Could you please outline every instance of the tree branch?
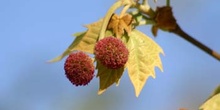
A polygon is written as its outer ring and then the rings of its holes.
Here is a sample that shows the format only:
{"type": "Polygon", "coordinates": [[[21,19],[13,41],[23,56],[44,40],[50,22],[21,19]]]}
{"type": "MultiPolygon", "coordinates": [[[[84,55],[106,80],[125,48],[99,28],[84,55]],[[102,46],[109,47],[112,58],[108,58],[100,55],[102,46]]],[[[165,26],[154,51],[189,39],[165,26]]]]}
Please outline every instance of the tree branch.
{"type": "Polygon", "coordinates": [[[213,50],[208,47],[192,37],[186,33],[181,29],[179,25],[178,24],[175,30],[173,30],[169,31],[175,34],[176,34],[181,37],[193,44],[199,48],[213,57],[220,61],[220,54],[213,50]]]}

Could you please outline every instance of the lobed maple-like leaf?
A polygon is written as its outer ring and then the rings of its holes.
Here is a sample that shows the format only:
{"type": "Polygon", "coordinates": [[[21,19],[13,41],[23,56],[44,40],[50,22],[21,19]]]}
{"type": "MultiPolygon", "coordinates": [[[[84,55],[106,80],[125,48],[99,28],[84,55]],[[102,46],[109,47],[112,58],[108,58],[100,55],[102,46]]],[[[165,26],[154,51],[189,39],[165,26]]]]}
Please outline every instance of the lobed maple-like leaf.
{"type": "Polygon", "coordinates": [[[101,94],[106,91],[106,89],[110,86],[115,83],[118,85],[120,79],[124,71],[124,67],[117,69],[110,69],[104,66],[99,62],[97,60],[97,66],[98,72],[97,77],[99,77],[100,81],[99,80],[100,85],[99,89],[98,94],[101,94]]]}
{"type": "Polygon", "coordinates": [[[78,50],[93,54],[94,52],[94,47],[96,42],[97,42],[101,28],[101,26],[103,21],[102,19],[94,23],[87,25],[85,26],[89,29],[85,32],[79,33],[74,34],[75,37],[76,35],[76,37],[69,47],[63,52],[63,54],[51,60],[50,62],[55,62],[61,60],[61,59],[75,50],[78,50]]]}
{"type": "Polygon", "coordinates": [[[127,66],[129,76],[132,83],[135,89],[135,93],[137,97],[138,97],[142,89],[145,84],[147,79],[151,76],[154,78],[155,78],[155,72],[154,68],[158,66],[160,70],[163,71],[162,65],[159,54],[162,53],[163,55],[163,51],[161,47],[150,38],[141,32],[137,30],[133,30],[130,34],[128,44],[127,42],[127,46],[129,51],[129,58],[126,66],[127,66]]]}

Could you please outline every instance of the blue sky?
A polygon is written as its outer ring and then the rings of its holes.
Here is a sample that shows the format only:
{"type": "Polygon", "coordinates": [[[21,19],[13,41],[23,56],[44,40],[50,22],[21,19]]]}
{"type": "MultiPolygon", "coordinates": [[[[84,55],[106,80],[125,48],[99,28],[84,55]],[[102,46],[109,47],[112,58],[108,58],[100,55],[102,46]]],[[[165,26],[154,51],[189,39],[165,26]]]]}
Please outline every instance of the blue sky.
{"type": "MultiPolygon", "coordinates": [[[[69,45],[73,41],[72,33],[84,31],[87,29],[83,25],[91,23],[103,17],[108,9],[115,1],[113,0],[89,0],[87,1],[61,0],[0,0],[0,47],[1,51],[0,58],[0,110],[89,110],[148,110],[177,110],[182,107],[194,110],[200,106],[216,86],[220,84],[220,62],[211,57],[196,47],[179,37],[170,33],[159,31],[157,38],[153,38],[150,32],[150,26],[143,26],[137,29],[139,29],[154,39],[164,50],[165,56],[161,56],[164,68],[164,72],[160,72],[156,67],[156,79],[150,78],[147,82],[139,97],[135,98],[134,90],[126,72],[122,76],[120,85],[118,87],[112,86],[101,96],[97,96],[98,84],[98,78],[94,78],[88,86],[84,87],[74,87],[65,77],[63,67],[64,60],[56,63],[46,63],[46,61],[51,59],[62,53],[69,45]]],[[[218,34],[220,21],[219,6],[220,1],[216,0],[209,1],[199,0],[189,0],[179,1],[171,0],[171,4],[177,21],[184,30],[195,38],[217,51],[220,52],[220,39],[218,34]]],[[[165,0],[158,0],[157,4],[151,2],[153,8],[157,5],[161,6],[165,3],[165,0]]]]}

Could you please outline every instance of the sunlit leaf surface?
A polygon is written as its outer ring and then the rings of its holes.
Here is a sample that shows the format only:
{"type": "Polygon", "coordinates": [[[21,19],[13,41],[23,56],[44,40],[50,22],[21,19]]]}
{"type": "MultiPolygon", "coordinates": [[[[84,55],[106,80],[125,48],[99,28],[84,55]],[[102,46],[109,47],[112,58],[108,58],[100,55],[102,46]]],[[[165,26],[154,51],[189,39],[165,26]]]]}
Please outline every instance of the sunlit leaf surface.
{"type": "Polygon", "coordinates": [[[102,21],[104,20],[99,20],[99,21],[85,26],[89,29],[85,32],[79,33],[74,34],[75,37],[76,35],[76,37],[69,47],[65,50],[63,54],[51,60],[50,62],[55,62],[61,60],[61,59],[75,50],[78,50],[93,54],[94,53],[94,49],[95,43],[96,43],[99,36],[99,33],[101,29],[102,21]]]}
{"type": "Polygon", "coordinates": [[[160,46],[156,43],[150,38],[144,34],[137,30],[133,30],[130,35],[130,36],[127,46],[129,50],[129,58],[127,64],[128,73],[131,81],[135,89],[136,96],[138,97],[142,89],[145,84],[147,79],[151,76],[154,78],[155,78],[155,67],[159,67],[162,72],[163,70],[162,65],[159,54],[162,53],[163,53],[163,51],[160,46]]]}
{"type": "Polygon", "coordinates": [[[200,110],[220,110],[220,93],[219,93],[215,95],[205,102],[200,108],[200,110]]]}
{"type": "Polygon", "coordinates": [[[108,87],[115,83],[118,85],[120,79],[124,71],[124,68],[114,69],[109,69],[104,66],[98,62],[97,61],[97,66],[98,72],[97,77],[99,77],[100,81],[100,85],[99,89],[98,94],[102,94],[108,87]]]}
{"type": "Polygon", "coordinates": [[[206,102],[200,107],[200,110],[220,110],[220,84],[213,92],[206,102]]]}

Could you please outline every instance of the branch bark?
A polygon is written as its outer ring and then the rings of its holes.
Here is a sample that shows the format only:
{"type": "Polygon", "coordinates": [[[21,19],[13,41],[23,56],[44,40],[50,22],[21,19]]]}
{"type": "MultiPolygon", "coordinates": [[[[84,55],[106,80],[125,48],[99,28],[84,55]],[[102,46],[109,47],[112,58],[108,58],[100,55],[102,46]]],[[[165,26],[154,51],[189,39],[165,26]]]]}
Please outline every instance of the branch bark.
{"type": "Polygon", "coordinates": [[[208,47],[192,37],[181,29],[179,25],[178,24],[175,30],[171,30],[169,31],[179,36],[188,41],[202,50],[210,55],[216,59],[220,61],[220,54],[208,47]]]}

